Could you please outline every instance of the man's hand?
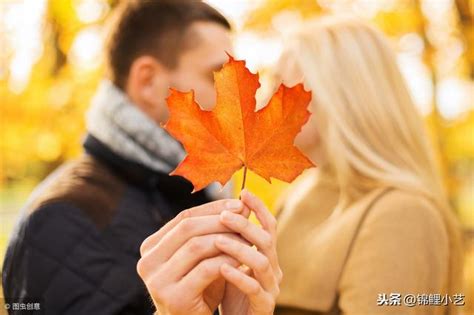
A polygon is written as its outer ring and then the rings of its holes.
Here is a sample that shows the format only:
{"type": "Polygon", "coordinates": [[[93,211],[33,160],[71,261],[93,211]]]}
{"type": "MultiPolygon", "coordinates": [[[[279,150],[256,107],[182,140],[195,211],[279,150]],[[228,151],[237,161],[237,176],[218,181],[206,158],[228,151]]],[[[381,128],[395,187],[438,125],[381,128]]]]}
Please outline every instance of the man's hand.
{"type": "Polygon", "coordinates": [[[212,314],[223,298],[225,282],[220,273],[220,269],[223,264],[238,267],[241,263],[234,258],[221,252],[215,244],[218,237],[224,237],[231,240],[247,244],[247,242],[222,223],[220,219],[220,213],[226,210],[239,215],[246,220],[249,214],[249,210],[240,200],[228,199],[213,202],[185,210],[155,233],[150,236],[143,242],[140,250],[142,256],[137,265],[137,269],[154,301],[160,315],[169,315],[188,314],[205,315],[212,314]]]}

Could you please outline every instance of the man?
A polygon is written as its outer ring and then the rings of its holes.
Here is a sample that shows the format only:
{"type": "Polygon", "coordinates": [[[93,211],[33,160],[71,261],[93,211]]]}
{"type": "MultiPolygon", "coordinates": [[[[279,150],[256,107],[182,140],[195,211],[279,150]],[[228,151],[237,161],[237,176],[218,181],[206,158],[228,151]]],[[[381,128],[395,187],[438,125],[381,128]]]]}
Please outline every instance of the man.
{"type": "MultiPolygon", "coordinates": [[[[222,66],[232,48],[229,35],[230,25],[224,17],[208,5],[197,1],[132,1],[118,7],[106,52],[110,81],[106,80],[100,85],[87,116],[87,135],[84,142],[85,153],[76,160],[63,166],[51,175],[35,190],[23,211],[20,222],[11,238],[4,262],[2,280],[6,303],[38,302],[45,314],[152,314],[154,308],[145,287],[136,270],[142,241],[165,224],[182,210],[210,201],[215,194],[211,188],[191,195],[192,185],[182,178],[168,175],[184,156],[183,149],[158,124],[167,120],[167,108],[165,102],[169,86],[183,91],[194,89],[197,101],[203,108],[210,108],[214,102],[213,72],[222,66]]],[[[11,314],[20,314],[11,309],[11,314]]]]}

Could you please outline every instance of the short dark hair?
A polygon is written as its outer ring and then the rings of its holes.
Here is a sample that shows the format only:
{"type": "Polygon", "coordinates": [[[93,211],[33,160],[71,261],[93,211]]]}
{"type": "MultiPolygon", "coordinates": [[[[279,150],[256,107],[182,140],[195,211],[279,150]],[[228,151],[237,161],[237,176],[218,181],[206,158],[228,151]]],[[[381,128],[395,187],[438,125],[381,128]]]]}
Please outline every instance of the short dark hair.
{"type": "Polygon", "coordinates": [[[207,4],[196,0],[128,0],[120,2],[111,22],[105,51],[108,71],[111,80],[119,87],[124,90],[132,63],[137,58],[144,55],[152,56],[171,69],[176,66],[180,54],[186,47],[184,45],[186,32],[193,22],[208,21],[217,23],[230,30],[231,26],[226,18],[216,10],[207,4]]]}

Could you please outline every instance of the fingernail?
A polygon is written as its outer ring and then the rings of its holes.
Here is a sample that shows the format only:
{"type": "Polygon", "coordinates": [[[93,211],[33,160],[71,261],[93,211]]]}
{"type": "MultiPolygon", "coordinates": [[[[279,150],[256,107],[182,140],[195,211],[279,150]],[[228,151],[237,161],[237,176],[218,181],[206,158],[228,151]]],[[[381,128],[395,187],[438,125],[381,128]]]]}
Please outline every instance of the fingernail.
{"type": "Polygon", "coordinates": [[[223,219],[228,222],[230,222],[234,220],[233,215],[231,212],[227,211],[223,211],[221,214],[222,219],[223,219]]]}
{"type": "Polygon", "coordinates": [[[223,271],[227,273],[232,272],[232,267],[226,263],[224,263],[221,267],[223,271]]]}
{"type": "Polygon", "coordinates": [[[239,210],[241,209],[243,205],[241,201],[236,199],[231,199],[225,203],[226,208],[229,210],[239,210]]]}
{"type": "Polygon", "coordinates": [[[253,197],[254,196],[249,190],[245,189],[244,189],[243,193],[245,194],[249,197],[253,197]]]}
{"type": "Polygon", "coordinates": [[[225,237],[223,236],[219,236],[216,241],[218,241],[216,242],[222,245],[226,245],[229,244],[229,240],[225,237]]]}

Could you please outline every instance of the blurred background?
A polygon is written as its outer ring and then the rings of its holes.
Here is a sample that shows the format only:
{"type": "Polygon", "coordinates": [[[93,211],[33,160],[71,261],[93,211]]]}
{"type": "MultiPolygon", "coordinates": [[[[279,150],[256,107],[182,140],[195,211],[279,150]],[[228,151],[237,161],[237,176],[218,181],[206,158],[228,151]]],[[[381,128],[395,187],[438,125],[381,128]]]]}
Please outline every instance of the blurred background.
{"type": "MultiPolygon", "coordinates": [[[[466,242],[465,274],[466,286],[464,293],[468,302],[474,295],[474,165],[474,31],[473,22],[474,0],[226,0],[207,0],[230,19],[234,28],[235,57],[246,60],[251,71],[261,71],[262,86],[256,97],[262,99],[273,85],[265,75],[278,58],[282,49],[282,36],[305,19],[332,12],[350,12],[373,22],[391,39],[397,52],[398,63],[420,112],[425,117],[449,193],[451,203],[464,227],[466,242]]],[[[19,210],[34,186],[59,165],[81,153],[81,140],[84,133],[84,113],[103,73],[102,53],[104,20],[118,0],[0,0],[0,260],[2,260],[9,235],[16,221],[19,210]]],[[[270,207],[286,184],[276,181],[271,185],[250,173],[246,186],[265,200],[270,207]]],[[[239,189],[243,174],[236,174],[234,181],[239,189]]]]}

